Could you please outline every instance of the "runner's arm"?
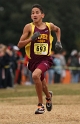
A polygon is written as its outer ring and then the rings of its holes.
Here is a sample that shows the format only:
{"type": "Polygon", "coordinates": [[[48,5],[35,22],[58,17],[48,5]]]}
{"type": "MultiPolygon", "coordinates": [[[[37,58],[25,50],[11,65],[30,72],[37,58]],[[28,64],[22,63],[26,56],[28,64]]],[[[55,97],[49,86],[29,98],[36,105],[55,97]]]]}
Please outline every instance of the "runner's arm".
{"type": "Polygon", "coordinates": [[[50,23],[51,30],[55,32],[57,39],[57,41],[55,45],[55,49],[58,51],[61,51],[62,49],[62,45],[60,40],[61,36],[61,32],[60,28],[52,23],[50,23]]]}
{"type": "Polygon", "coordinates": [[[23,34],[22,34],[18,43],[18,47],[21,48],[25,46],[30,42],[31,42],[31,38],[28,38],[30,33],[31,33],[31,28],[30,24],[28,24],[24,27],[23,32],[23,34]]]}
{"type": "Polygon", "coordinates": [[[61,42],[60,41],[61,36],[61,32],[60,28],[52,23],[50,23],[51,32],[52,31],[54,31],[56,35],[57,39],[57,41],[61,42]]]}
{"type": "Polygon", "coordinates": [[[25,46],[30,42],[33,41],[40,36],[40,32],[35,32],[30,38],[29,36],[32,30],[31,27],[31,25],[29,24],[25,26],[23,32],[23,33],[18,44],[18,47],[21,48],[25,46]]]}

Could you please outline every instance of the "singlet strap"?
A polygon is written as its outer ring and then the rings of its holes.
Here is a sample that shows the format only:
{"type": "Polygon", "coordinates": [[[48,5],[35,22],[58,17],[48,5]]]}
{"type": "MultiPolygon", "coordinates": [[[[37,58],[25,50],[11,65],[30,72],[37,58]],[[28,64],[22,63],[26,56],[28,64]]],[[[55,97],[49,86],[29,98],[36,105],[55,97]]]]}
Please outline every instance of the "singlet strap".
{"type": "Polygon", "coordinates": [[[52,44],[54,38],[53,37],[51,34],[50,22],[49,24],[49,22],[46,22],[47,27],[48,27],[50,32],[49,36],[50,42],[50,47],[48,56],[51,54],[52,44]]]}
{"type": "Polygon", "coordinates": [[[33,36],[35,25],[32,23],[30,23],[30,24],[32,28],[31,36],[32,34],[33,36]]]}
{"type": "Polygon", "coordinates": [[[48,27],[51,32],[50,24],[51,23],[46,22],[46,24],[48,27]]]}

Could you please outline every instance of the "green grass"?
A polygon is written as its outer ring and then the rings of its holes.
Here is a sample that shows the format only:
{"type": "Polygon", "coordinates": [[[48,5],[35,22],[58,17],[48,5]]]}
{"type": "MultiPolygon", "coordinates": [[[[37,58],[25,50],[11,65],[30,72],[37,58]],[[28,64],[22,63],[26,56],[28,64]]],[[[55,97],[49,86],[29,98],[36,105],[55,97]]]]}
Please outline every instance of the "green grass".
{"type": "MultiPolygon", "coordinates": [[[[25,97],[36,96],[35,86],[33,85],[31,86],[17,86],[12,89],[0,89],[0,98],[4,98],[15,97],[25,97]]],[[[56,95],[80,95],[80,83],[76,84],[58,84],[48,85],[48,89],[53,91],[53,94],[56,95]]]]}

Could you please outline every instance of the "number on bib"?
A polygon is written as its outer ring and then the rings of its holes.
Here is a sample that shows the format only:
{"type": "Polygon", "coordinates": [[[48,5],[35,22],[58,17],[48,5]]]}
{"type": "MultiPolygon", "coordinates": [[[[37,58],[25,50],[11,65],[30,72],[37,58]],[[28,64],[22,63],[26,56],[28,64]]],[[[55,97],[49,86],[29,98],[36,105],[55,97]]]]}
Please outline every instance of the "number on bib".
{"type": "Polygon", "coordinates": [[[35,43],[34,46],[34,53],[38,55],[47,55],[48,53],[48,44],[46,43],[35,43]]]}

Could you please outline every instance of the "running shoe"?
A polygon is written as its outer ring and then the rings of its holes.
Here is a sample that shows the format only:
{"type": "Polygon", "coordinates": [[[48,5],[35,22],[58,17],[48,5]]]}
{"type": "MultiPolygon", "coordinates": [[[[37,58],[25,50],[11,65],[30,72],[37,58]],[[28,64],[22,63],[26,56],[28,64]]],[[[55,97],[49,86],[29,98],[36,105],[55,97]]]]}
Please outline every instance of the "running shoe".
{"type": "Polygon", "coordinates": [[[44,105],[40,103],[38,104],[38,108],[35,112],[35,114],[43,114],[45,111],[44,105]]]}
{"type": "Polygon", "coordinates": [[[52,93],[53,95],[52,91],[49,91],[49,93],[51,97],[50,98],[46,98],[46,107],[47,111],[51,111],[52,109],[52,93]]]}

